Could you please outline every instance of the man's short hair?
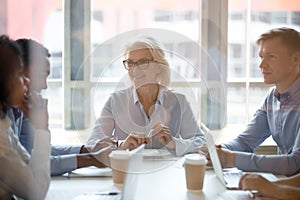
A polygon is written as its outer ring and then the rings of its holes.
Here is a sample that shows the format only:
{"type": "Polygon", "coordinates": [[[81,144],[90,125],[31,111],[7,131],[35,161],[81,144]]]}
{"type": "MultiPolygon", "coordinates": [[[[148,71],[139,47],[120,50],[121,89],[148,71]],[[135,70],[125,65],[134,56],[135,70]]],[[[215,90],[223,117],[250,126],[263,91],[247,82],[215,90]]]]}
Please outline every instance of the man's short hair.
{"type": "Polygon", "coordinates": [[[16,40],[16,42],[21,48],[23,52],[22,57],[24,65],[24,68],[27,68],[31,63],[35,57],[35,56],[38,52],[39,56],[41,54],[46,56],[44,57],[50,57],[51,55],[49,52],[49,50],[41,44],[35,41],[36,40],[21,38],[23,39],[20,39],[16,40]]]}
{"type": "Polygon", "coordinates": [[[261,45],[261,43],[267,40],[277,37],[281,38],[282,44],[287,47],[287,48],[293,52],[300,52],[300,33],[294,29],[290,28],[282,27],[283,28],[278,28],[272,29],[265,33],[261,35],[257,41],[256,42],[257,45],[261,45]]]}

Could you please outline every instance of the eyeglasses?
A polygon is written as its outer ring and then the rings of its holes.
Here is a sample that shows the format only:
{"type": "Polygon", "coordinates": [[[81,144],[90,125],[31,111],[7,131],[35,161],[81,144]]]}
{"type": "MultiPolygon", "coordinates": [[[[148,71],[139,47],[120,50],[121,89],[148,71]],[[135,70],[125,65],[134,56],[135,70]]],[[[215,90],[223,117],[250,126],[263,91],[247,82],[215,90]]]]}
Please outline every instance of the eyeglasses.
{"type": "Polygon", "coordinates": [[[135,66],[139,67],[139,69],[144,70],[145,70],[149,67],[149,63],[155,59],[150,60],[146,58],[142,58],[144,59],[141,59],[135,62],[132,60],[131,59],[123,60],[123,64],[125,68],[125,69],[129,71],[131,69],[135,66]]]}

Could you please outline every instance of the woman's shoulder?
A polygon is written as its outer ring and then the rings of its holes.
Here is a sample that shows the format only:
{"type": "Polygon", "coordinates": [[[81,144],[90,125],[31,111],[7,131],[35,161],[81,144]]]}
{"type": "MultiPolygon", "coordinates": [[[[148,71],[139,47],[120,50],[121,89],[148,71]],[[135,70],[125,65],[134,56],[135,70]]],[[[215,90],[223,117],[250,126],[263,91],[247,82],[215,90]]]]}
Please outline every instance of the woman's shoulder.
{"type": "Polygon", "coordinates": [[[164,96],[172,98],[176,98],[185,99],[185,95],[174,90],[169,88],[164,88],[163,90],[162,88],[164,96]]]}
{"type": "Polygon", "coordinates": [[[163,92],[163,96],[164,102],[168,104],[172,104],[177,103],[182,104],[184,105],[188,103],[186,96],[183,94],[175,91],[171,89],[165,89],[163,92]]]}
{"type": "Polygon", "coordinates": [[[0,118],[0,127],[1,133],[3,131],[7,131],[11,125],[12,123],[8,116],[4,116],[6,117],[0,118]]]}
{"type": "Polygon", "coordinates": [[[114,92],[111,94],[111,98],[115,99],[116,98],[124,98],[124,97],[132,95],[133,89],[133,87],[129,87],[129,88],[118,90],[114,92]]]}

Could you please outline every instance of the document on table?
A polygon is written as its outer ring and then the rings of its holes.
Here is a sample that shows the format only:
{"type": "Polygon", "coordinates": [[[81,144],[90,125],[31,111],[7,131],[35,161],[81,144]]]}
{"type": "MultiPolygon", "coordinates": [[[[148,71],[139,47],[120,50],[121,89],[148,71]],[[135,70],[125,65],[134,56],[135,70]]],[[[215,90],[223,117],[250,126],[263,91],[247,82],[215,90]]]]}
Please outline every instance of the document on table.
{"type": "Polygon", "coordinates": [[[107,168],[98,168],[93,166],[89,166],[91,167],[80,168],[72,171],[63,175],[63,176],[72,177],[108,177],[112,176],[112,172],[111,168],[105,167],[107,168]]]}
{"type": "Polygon", "coordinates": [[[143,158],[145,159],[158,160],[177,160],[178,158],[171,154],[168,150],[164,149],[144,149],[142,153],[143,154],[143,158]]]}

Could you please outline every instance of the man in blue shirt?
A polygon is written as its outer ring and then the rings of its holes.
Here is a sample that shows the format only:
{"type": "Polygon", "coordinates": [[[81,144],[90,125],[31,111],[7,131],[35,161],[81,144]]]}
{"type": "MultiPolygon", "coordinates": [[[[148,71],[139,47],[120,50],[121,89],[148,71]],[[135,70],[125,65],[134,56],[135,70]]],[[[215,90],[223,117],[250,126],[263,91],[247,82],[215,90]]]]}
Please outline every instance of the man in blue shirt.
{"type": "MultiPolygon", "coordinates": [[[[24,73],[30,80],[30,87],[29,85],[30,94],[22,109],[23,110],[11,108],[8,111],[8,115],[12,120],[12,128],[18,136],[21,143],[30,154],[33,147],[33,141],[35,129],[33,127],[28,116],[30,116],[30,98],[34,98],[35,95],[40,95],[41,90],[47,89],[47,78],[50,73],[50,64],[49,59],[50,55],[48,51],[45,47],[33,40],[27,39],[20,39],[15,42],[20,46],[23,51],[22,57],[24,65],[24,73]]],[[[52,145],[51,152],[51,175],[59,175],[73,170],[78,168],[90,166],[104,167],[109,165],[108,155],[115,147],[115,143],[108,138],[105,138],[94,146],[88,149],[84,146],[52,145]]]]}
{"type": "Polygon", "coordinates": [[[292,175],[300,172],[300,33],[294,29],[286,28],[273,29],[261,35],[257,42],[260,48],[259,53],[261,60],[260,67],[264,80],[265,84],[274,84],[275,86],[265,99],[261,108],[257,110],[252,120],[247,126],[245,130],[234,140],[222,145],[217,145],[218,153],[223,167],[236,167],[245,171],[256,171],[287,175],[292,175]],[[278,155],[257,155],[252,153],[268,136],[272,136],[278,147],[278,155]]]}

